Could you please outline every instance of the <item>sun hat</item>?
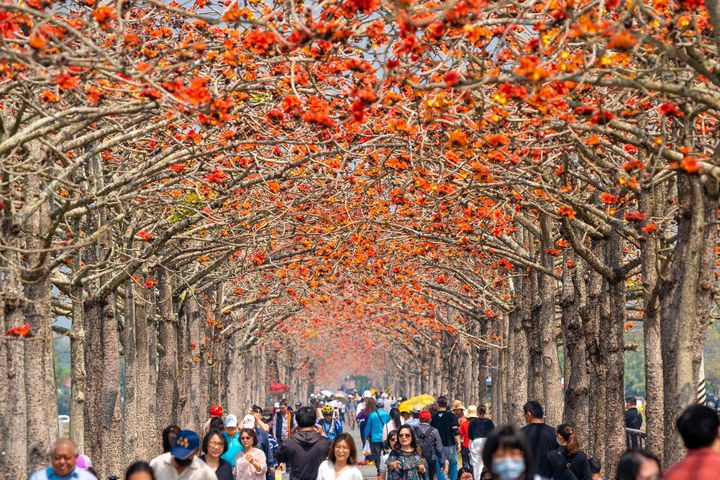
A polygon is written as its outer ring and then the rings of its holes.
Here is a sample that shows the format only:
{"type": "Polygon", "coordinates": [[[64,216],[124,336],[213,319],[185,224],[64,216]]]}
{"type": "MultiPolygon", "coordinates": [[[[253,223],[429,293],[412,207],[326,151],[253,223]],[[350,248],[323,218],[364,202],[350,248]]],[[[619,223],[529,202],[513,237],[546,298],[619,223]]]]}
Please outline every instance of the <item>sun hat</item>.
{"type": "Polygon", "coordinates": [[[233,428],[238,426],[238,420],[236,415],[230,414],[226,417],[225,423],[225,427],[228,428],[233,428]]]}
{"type": "Polygon", "coordinates": [[[477,406],[473,405],[469,405],[465,413],[465,416],[469,418],[476,418],[478,417],[478,413],[477,406]]]}
{"type": "Polygon", "coordinates": [[[182,460],[186,459],[198,449],[200,445],[199,437],[194,431],[188,430],[181,430],[177,435],[171,449],[171,456],[182,460]]]}
{"type": "Polygon", "coordinates": [[[420,414],[423,409],[423,408],[421,405],[417,404],[412,406],[412,413],[420,414]]]}
{"type": "Polygon", "coordinates": [[[461,401],[459,400],[455,400],[453,403],[452,410],[464,410],[465,408],[461,401]]]}

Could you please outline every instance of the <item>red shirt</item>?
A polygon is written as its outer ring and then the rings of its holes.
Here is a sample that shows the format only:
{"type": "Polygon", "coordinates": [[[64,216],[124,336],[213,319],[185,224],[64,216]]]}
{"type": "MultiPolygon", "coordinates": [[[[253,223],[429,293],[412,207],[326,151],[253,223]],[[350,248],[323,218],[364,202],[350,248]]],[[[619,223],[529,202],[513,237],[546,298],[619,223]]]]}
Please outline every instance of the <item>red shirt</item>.
{"type": "Polygon", "coordinates": [[[720,454],[711,447],[701,448],[702,449],[689,450],[685,457],[680,461],[668,469],[663,475],[663,480],[714,480],[719,478],[720,472],[720,454]]]}
{"type": "Polygon", "coordinates": [[[459,421],[460,424],[459,429],[459,434],[461,438],[463,448],[469,448],[470,442],[468,433],[468,429],[469,419],[463,416],[459,421]]]}

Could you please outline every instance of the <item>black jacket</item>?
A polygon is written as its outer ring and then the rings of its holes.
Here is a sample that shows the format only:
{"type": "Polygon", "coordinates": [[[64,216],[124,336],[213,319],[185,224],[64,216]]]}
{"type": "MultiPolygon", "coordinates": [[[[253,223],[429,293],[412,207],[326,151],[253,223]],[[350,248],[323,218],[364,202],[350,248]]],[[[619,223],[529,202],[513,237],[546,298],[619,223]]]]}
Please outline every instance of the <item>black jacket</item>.
{"type": "Polygon", "coordinates": [[[587,455],[581,451],[573,455],[567,455],[564,446],[547,453],[546,462],[546,468],[542,469],[548,473],[550,478],[554,480],[592,480],[592,476],[587,455]]]}
{"type": "Polygon", "coordinates": [[[326,458],[330,447],[331,441],[326,437],[324,437],[315,431],[298,431],[290,436],[281,446],[277,459],[279,463],[287,463],[290,467],[290,480],[316,480],[318,471],[320,465],[326,458]]]}
{"type": "Polygon", "coordinates": [[[637,429],[639,430],[641,428],[643,421],[642,414],[640,414],[637,408],[629,408],[625,413],[625,424],[626,428],[637,429]]]}

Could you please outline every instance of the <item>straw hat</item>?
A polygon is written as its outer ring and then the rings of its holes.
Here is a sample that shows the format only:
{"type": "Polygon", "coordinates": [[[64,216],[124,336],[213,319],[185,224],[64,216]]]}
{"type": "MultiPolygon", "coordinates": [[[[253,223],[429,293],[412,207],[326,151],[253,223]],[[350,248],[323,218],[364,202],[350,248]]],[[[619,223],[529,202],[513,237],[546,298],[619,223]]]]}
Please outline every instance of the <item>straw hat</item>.
{"type": "Polygon", "coordinates": [[[452,410],[464,410],[465,408],[461,401],[459,400],[455,400],[453,403],[452,410]]]}
{"type": "Polygon", "coordinates": [[[473,405],[470,405],[465,412],[465,416],[469,418],[476,418],[478,417],[478,413],[477,406],[473,405]]]}

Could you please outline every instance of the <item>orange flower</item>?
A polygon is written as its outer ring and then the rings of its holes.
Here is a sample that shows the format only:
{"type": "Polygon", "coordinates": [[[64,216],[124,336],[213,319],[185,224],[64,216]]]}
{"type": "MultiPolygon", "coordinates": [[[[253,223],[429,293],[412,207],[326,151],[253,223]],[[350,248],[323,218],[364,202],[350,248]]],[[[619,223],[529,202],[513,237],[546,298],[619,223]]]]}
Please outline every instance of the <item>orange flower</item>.
{"type": "Polygon", "coordinates": [[[576,215],[576,213],[571,207],[564,205],[558,209],[558,213],[562,216],[568,217],[570,219],[574,219],[576,215]]]}

